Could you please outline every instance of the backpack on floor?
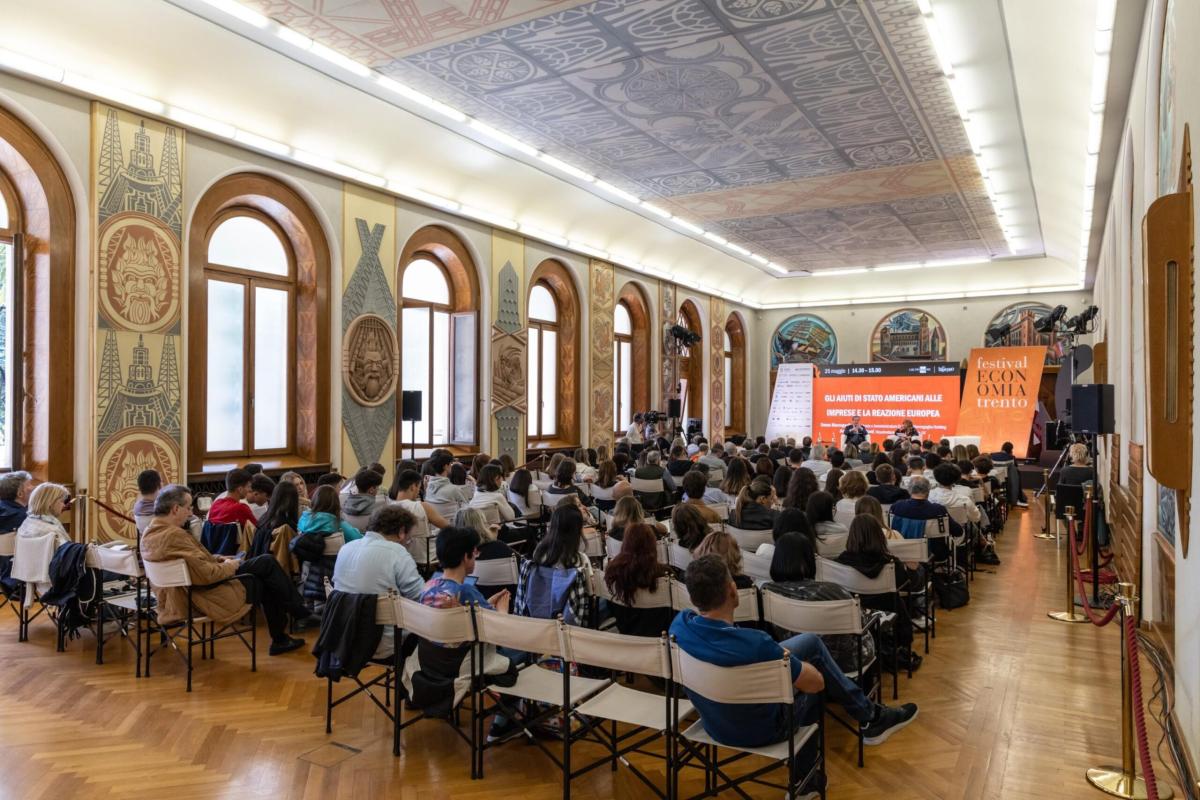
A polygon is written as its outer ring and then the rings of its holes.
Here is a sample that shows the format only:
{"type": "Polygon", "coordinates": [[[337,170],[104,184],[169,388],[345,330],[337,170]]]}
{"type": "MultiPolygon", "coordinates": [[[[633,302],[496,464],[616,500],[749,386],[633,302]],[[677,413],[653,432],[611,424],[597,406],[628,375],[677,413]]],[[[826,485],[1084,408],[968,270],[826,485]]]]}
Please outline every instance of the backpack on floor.
{"type": "Polygon", "coordinates": [[[959,569],[947,572],[935,572],[933,576],[933,589],[940,608],[950,610],[964,606],[969,603],[969,587],[965,576],[959,569]]]}

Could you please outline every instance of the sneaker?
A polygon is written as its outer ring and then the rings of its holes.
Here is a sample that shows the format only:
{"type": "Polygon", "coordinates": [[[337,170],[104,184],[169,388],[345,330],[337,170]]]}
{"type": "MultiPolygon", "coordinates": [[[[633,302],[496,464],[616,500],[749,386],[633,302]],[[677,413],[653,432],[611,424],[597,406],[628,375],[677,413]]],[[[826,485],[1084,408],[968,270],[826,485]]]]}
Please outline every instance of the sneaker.
{"type": "Polygon", "coordinates": [[[269,654],[272,656],[279,655],[299,649],[305,645],[305,640],[300,638],[290,638],[274,642],[270,645],[269,654]]]}
{"type": "Polygon", "coordinates": [[[910,724],[917,717],[918,709],[915,704],[909,703],[894,708],[881,706],[875,721],[863,728],[864,743],[868,745],[878,745],[884,743],[891,735],[910,724]]]}
{"type": "Polygon", "coordinates": [[[521,731],[521,726],[514,720],[498,717],[494,717],[488,731],[486,738],[486,743],[490,744],[498,742],[510,737],[521,731]]]}

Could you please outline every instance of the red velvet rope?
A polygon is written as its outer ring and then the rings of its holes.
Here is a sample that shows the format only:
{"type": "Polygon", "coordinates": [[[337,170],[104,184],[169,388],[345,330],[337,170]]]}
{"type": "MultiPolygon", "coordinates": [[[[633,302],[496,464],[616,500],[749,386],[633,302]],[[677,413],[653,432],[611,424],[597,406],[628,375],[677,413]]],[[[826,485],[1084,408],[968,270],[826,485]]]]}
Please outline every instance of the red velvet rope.
{"type": "Polygon", "coordinates": [[[104,510],[120,519],[130,523],[136,525],[136,520],[102,501],[88,494],[87,499],[97,505],[104,510]]]}
{"type": "Polygon", "coordinates": [[[1068,523],[1068,535],[1070,539],[1068,546],[1070,554],[1070,563],[1069,568],[1074,576],[1086,616],[1095,625],[1102,627],[1108,624],[1116,615],[1119,609],[1119,604],[1113,604],[1103,616],[1096,616],[1088,601],[1088,593],[1078,566],[1078,554],[1074,548],[1075,528],[1075,521],[1072,517],[1068,523]]]}
{"type": "Polygon", "coordinates": [[[1139,759],[1148,800],[1158,800],[1157,786],[1150,751],[1143,705],[1140,671],[1140,657],[1136,631],[1136,620],[1132,614],[1124,618],[1124,633],[1125,645],[1129,653],[1130,675],[1132,691],[1132,701],[1139,759]]]}

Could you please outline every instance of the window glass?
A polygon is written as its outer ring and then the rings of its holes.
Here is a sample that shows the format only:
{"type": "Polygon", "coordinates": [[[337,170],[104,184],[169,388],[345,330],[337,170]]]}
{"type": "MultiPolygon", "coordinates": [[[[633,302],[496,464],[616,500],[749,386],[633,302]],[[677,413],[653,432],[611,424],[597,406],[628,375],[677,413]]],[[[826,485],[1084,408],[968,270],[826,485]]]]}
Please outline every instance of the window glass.
{"type": "Polygon", "coordinates": [[[538,422],[540,418],[540,408],[538,404],[538,377],[540,373],[540,329],[529,329],[527,380],[527,431],[529,436],[534,437],[538,435],[538,422]]]}
{"type": "Polygon", "coordinates": [[[233,216],[222,222],[212,234],[208,248],[208,259],[210,263],[275,275],[289,275],[289,267],[287,254],[279,237],[267,224],[252,216],[233,216]]]}
{"type": "Polygon", "coordinates": [[[475,391],[476,387],[476,321],[474,313],[460,313],[453,316],[453,434],[452,441],[463,443],[475,441],[476,419],[475,391]]]}
{"type": "Polygon", "coordinates": [[[430,310],[426,308],[403,308],[401,333],[402,349],[402,389],[406,391],[421,391],[421,420],[417,422],[414,430],[412,422],[403,422],[401,434],[403,442],[429,442],[429,401],[430,391],[429,370],[430,348],[430,310]]]}
{"type": "Polygon", "coordinates": [[[253,398],[254,440],[253,447],[257,450],[283,449],[287,447],[289,411],[288,404],[288,366],[291,355],[280,345],[289,341],[289,293],[284,290],[256,287],[254,298],[254,389],[253,398]]]}
{"type": "Polygon", "coordinates": [[[732,421],[733,408],[732,403],[732,357],[726,356],[724,359],[724,397],[725,419],[726,425],[732,421]]]}
{"type": "Polygon", "coordinates": [[[632,327],[631,318],[629,312],[623,303],[617,303],[614,314],[614,330],[615,334],[632,335],[632,327]]]}
{"type": "Polygon", "coordinates": [[[730,336],[727,330],[723,332],[723,347],[726,352],[732,351],[732,347],[731,340],[730,336]]]}
{"type": "Polygon", "coordinates": [[[435,304],[448,305],[450,301],[449,285],[440,267],[428,259],[417,259],[409,263],[403,273],[402,298],[423,301],[435,304]]]}
{"type": "MultiPolygon", "coordinates": [[[[13,258],[13,245],[8,242],[0,242],[0,369],[2,373],[0,377],[0,412],[3,416],[0,420],[0,467],[11,468],[13,464],[12,454],[13,392],[13,377],[15,373],[16,361],[12,346],[13,338],[12,321],[12,277],[10,270],[13,258]]],[[[3,198],[0,194],[0,206],[3,206],[3,198]]]]}
{"type": "Polygon", "coordinates": [[[627,430],[632,420],[632,346],[630,342],[621,342],[619,348],[620,369],[619,373],[621,385],[619,396],[619,406],[621,415],[618,426],[618,430],[627,430]]]}
{"type": "Polygon", "coordinates": [[[9,225],[9,212],[7,202],[2,192],[0,194],[0,228],[7,228],[9,225]]]}
{"type": "Polygon", "coordinates": [[[557,397],[558,392],[557,377],[557,333],[552,330],[543,330],[542,335],[542,348],[541,367],[542,387],[541,432],[543,437],[556,435],[557,397]]]}
{"type": "Polygon", "coordinates": [[[432,360],[433,368],[432,407],[432,426],[430,442],[434,445],[443,445],[449,442],[450,390],[451,361],[450,350],[450,314],[446,312],[436,311],[433,320],[433,337],[432,360]]]}
{"type": "Polygon", "coordinates": [[[243,449],[244,415],[245,290],[241,284],[209,279],[208,284],[208,325],[206,414],[207,448],[210,452],[239,451],[243,449]]]}
{"type": "Polygon", "coordinates": [[[538,320],[548,322],[557,322],[557,307],[550,291],[544,285],[536,284],[531,291],[529,298],[528,315],[531,320],[538,320]]]}

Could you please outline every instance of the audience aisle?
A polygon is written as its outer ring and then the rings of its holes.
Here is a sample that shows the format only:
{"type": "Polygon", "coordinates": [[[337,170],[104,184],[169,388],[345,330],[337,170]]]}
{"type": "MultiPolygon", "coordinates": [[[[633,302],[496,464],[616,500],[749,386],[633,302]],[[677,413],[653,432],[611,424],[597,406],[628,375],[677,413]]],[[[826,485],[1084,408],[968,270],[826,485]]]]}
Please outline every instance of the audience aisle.
{"type": "MultiPolygon", "coordinates": [[[[442,724],[422,723],[406,731],[404,755],[393,759],[386,719],[364,700],[337,709],[333,736],[323,734],[324,683],[312,676],[313,662],[305,650],[277,658],[260,658],[258,673],[248,672],[248,656],[237,644],[223,643],[216,662],[198,662],[195,693],[184,694],[178,665],[158,658],[153,679],[133,679],[131,650],[114,644],[107,664],[96,667],[90,635],[56,654],[52,627],[42,620],[33,625],[30,643],[16,643],[16,619],[5,610],[0,620],[0,732],[0,798],[122,798],[309,797],[329,800],[386,796],[412,798],[523,796],[524,800],[561,797],[558,772],[536,749],[517,742],[487,753],[485,781],[469,781],[467,748],[442,724]]],[[[855,767],[855,741],[843,728],[828,726],[830,797],[834,800],[929,798],[1028,798],[1099,797],[1083,780],[1085,768],[1118,760],[1119,679],[1117,629],[1054,623],[1044,613],[1061,603],[1063,561],[1052,543],[1031,538],[1040,521],[1036,509],[1015,515],[997,545],[1004,565],[978,573],[967,608],[939,614],[938,636],[925,663],[911,681],[901,677],[901,700],[920,704],[920,717],[904,734],[868,751],[866,770],[855,767]]],[[[577,781],[572,795],[581,799],[649,796],[622,771],[600,769],[577,781]]],[[[702,781],[690,777],[683,791],[698,789],[702,781]]]]}

